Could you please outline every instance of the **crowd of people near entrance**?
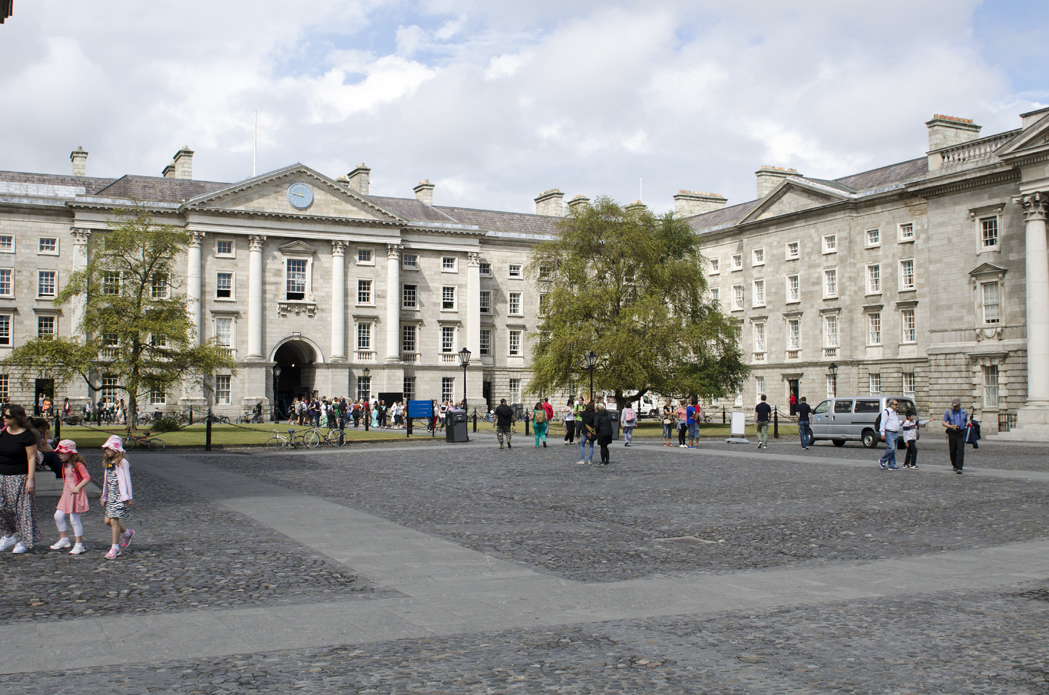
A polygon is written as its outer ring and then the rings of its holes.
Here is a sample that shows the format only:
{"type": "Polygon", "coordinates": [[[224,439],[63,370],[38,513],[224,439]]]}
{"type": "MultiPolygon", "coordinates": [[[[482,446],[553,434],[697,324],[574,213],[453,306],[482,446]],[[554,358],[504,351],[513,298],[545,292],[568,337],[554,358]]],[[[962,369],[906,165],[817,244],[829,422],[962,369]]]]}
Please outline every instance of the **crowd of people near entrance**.
{"type": "MultiPolygon", "coordinates": [[[[348,400],[344,397],[329,398],[322,397],[295,397],[287,408],[289,425],[310,426],[320,428],[339,429],[358,428],[395,430],[407,428],[407,404],[404,400],[388,403],[374,396],[364,399],[348,400]]],[[[448,411],[463,406],[450,400],[438,403],[435,399],[432,403],[434,416],[426,422],[427,431],[443,429],[444,417],[448,411]]]]}

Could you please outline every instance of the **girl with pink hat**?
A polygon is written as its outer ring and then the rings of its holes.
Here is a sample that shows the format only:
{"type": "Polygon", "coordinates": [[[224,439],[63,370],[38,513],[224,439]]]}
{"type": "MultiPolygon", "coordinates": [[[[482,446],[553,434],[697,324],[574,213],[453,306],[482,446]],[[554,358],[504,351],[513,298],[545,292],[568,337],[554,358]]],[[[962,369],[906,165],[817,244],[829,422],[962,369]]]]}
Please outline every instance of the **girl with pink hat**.
{"type": "Polygon", "coordinates": [[[49,548],[53,550],[70,548],[66,522],[67,514],[74,533],[75,543],[69,553],[71,555],[78,555],[85,552],[83,541],[83,528],[80,518],[82,514],[88,511],[87,495],[84,489],[91,479],[82,457],[77,451],[75,440],[62,440],[54,450],[62,463],[61,474],[63,481],[63,490],[54,517],[61,538],[49,548]]]}
{"type": "Polygon", "coordinates": [[[127,548],[136,532],[124,527],[122,521],[130,518],[130,507],[132,503],[132,489],[129,471],[129,463],[124,456],[123,440],[118,435],[112,435],[103,446],[104,453],[103,462],[105,469],[105,477],[100,502],[105,505],[105,523],[112,528],[112,547],[105,557],[112,560],[120,555],[122,550],[127,548]]]}

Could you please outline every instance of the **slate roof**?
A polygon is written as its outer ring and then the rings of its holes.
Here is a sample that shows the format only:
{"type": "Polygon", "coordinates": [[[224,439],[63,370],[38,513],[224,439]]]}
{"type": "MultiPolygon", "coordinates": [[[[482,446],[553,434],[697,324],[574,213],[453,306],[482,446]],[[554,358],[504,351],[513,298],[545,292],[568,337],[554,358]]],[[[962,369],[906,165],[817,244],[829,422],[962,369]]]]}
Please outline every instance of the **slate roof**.
{"type": "Polygon", "coordinates": [[[187,179],[126,175],[92,194],[98,197],[127,199],[141,201],[170,202],[180,202],[223,189],[233,185],[228,183],[202,181],[187,179]]]}
{"type": "Polygon", "coordinates": [[[455,219],[459,224],[475,225],[485,231],[507,232],[540,235],[551,235],[557,233],[557,224],[564,218],[553,216],[547,216],[523,213],[483,210],[455,207],[439,206],[439,210],[455,219]]]}
{"type": "Polygon", "coordinates": [[[115,179],[107,178],[85,177],[69,175],[54,175],[20,172],[0,171],[0,182],[16,184],[21,183],[36,186],[64,186],[76,188],[83,188],[85,194],[92,195],[96,191],[111,184],[115,179]]]}
{"type": "Polygon", "coordinates": [[[373,196],[367,196],[374,204],[407,220],[453,224],[461,224],[455,219],[443,213],[437,209],[416,199],[373,196]]]}

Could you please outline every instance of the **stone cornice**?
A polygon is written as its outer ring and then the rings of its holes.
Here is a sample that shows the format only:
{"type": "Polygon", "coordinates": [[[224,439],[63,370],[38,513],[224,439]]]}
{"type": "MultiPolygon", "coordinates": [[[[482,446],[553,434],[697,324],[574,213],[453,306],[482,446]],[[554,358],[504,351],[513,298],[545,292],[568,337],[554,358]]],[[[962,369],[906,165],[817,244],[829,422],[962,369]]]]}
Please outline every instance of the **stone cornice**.
{"type": "Polygon", "coordinates": [[[948,175],[928,178],[908,185],[906,190],[911,194],[923,197],[935,197],[973,188],[990,186],[1020,179],[1020,171],[1009,166],[997,163],[989,166],[948,175]]]}

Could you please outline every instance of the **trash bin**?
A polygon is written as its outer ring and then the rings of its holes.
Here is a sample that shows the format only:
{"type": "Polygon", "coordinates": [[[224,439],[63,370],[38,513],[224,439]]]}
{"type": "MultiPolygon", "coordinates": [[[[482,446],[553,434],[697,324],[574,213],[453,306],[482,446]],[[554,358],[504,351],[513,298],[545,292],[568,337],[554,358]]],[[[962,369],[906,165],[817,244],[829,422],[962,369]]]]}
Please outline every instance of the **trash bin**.
{"type": "Polygon", "coordinates": [[[469,441],[468,436],[468,419],[466,411],[462,410],[450,410],[446,412],[445,422],[446,442],[457,443],[469,441]]]}
{"type": "Polygon", "coordinates": [[[615,410],[609,409],[608,411],[613,431],[613,440],[620,440],[620,412],[615,410]]]}

